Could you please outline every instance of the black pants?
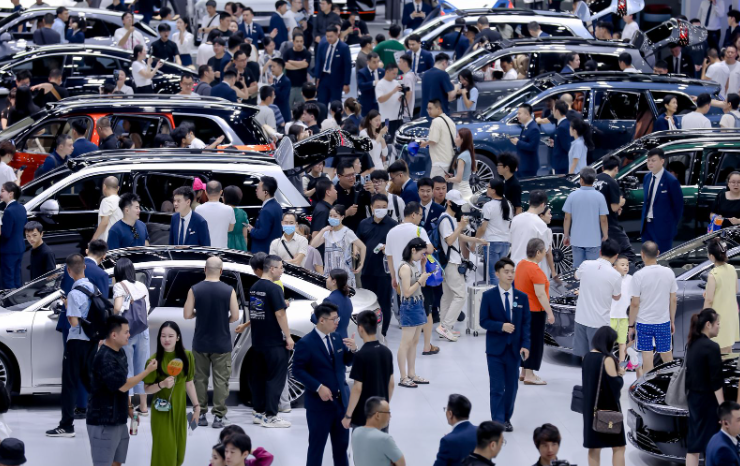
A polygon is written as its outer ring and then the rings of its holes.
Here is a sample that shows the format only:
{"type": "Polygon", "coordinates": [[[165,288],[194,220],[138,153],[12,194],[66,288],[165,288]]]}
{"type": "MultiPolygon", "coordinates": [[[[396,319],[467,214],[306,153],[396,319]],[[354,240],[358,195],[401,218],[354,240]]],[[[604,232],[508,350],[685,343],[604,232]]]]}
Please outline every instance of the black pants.
{"type": "Polygon", "coordinates": [[[153,94],[155,93],[152,85],[147,85],[145,86],[138,86],[136,89],[135,94],[153,94]]]}
{"type": "Polygon", "coordinates": [[[547,315],[543,310],[539,312],[531,312],[530,335],[530,354],[526,361],[523,362],[522,366],[524,369],[539,370],[541,365],[544,349],[544,334],[547,315]]]}
{"type": "Polygon", "coordinates": [[[92,364],[92,360],[96,351],[97,343],[83,340],[68,340],[64,351],[62,373],[62,391],[61,395],[62,413],[61,427],[69,429],[74,427],[74,413],[78,390],[78,385],[81,379],[83,387],[90,392],[90,371],[92,364]]]}
{"type": "Polygon", "coordinates": [[[392,291],[390,274],[382,276],[376,276],[362,275],[361,280],[363,287],[375,293],[382,312],[382,317],[383,319],[381,332],[383,336],[387,336],[387,331],[390,325],[392,312],[391,307],[392,291]]]}
{"type": "Polygon", "coordinates": [[[634,251],[631,243],[629,239],[622,226],[620,225],[618,226],[610,226],[608,230],[608,234],[609,238],[614,240],[618,242],[620,249],[620,254],[627,256],[630,262],[636,263],[639,258],[634,251]]]}
{"type": "Polygon", "coordinates": [[[280,397],[286,382],[288,370],[289,351],[284,346],[274,346],[272,347],[252,347],[251,371],[249,375],[249,383],[252,394],[253,412],[258,413],[264,413],[269,417],[277,416],[280,397]]]}
{"type": "Polygon", "coordinates": [[[390,140],[389,144],[393,144],[392,143],[395,139],[395,135],[397,131],[403,123],[403,119],[392,120],[392,118],[389,122],[387,135],[388,133],[390,140]]]}
{"type": "MultiPolygon", "coordinates": [[[[716,50],[720,50],[719,43],[721,35],[721,30],[708,30],[708,35],[707,40],[709,48],[715,48],[716,50]]],[[[689,75],[689,77],[694,77],[693,75],[689,75]]],[[[692,70],[692,72],[694,71],[696,70],[692,70]]]]}

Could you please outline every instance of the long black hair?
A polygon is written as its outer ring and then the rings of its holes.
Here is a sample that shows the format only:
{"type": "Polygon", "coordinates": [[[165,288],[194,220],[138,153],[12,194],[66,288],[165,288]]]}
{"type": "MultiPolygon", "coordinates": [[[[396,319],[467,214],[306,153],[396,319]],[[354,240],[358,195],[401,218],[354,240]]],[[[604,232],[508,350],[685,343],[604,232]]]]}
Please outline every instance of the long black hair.
{"type": "Polygon", "coordinates": [[[114,277],[117,283],[119,283],[125,280],[135,284],[136,280],[136,276],[134,266],[131,260],[127,258],[120,258],[116,263],[114,269],[114,277]]]}
{"type": "Polygon", "coordinates": [[[576,133],[580,136],[583,137],[586,148],[590,151],[594,150],[595,146],[593,142],[591,129],[590,125],[586,122],[579,118],[571,120],[571,126],[576,133]]]}
{"type": "Polygon", "coordinates": [[[715,323],[719,317],[716,311],[711,308],[706,308],[691,316],[690,327],[688,337],[688,348],[701,337],[703,329],[707,323],[715,323]]]}
{"type": "Polygon", "coordinates": [[[337,268],[338,269],[332,269],[329,273],[330,278],[336,281],[337,288],[345,297],[349,295],[350,291],[350,287],[348,285],[348,274],[345,270],[337,268]]]}
{"type": "Polygon", "coordinates": [[[341,127],[342,123],[343,109],[343,103],[339,100],[335,100],[330,103],[329,109],[332,113],[337,125],[341,127]]]}
{"type": "Polygon", "coordinates": [[[476,87],[474,81],[473,74],[468,68],[464,69],[459,73],[459,77],[461,77],[465,78],[468,84],[463,87],[469,91],[476,87]]]}
{"type": "Polygon", "coordinates": [[[594,335],[591,341],[591,348],[608,357],[612,358],[618,364],[618,360],[614,357],[613,352],[614,345],[617,339],[617,333],[614,329],[607,325],[599,328],[594,335]]]}
{"type": "Polygon", "coordinates": [[[510,206],[509,202],[504,195],[504,183],[502,179],[498,178],[492,178],[489,183],[490,188],[496,193],[496,195],[502,197],[501,204],[502,214],[502,218],[507,221],[511,221],[511,215],[510,206]]]}
{"type": "Polygon", "coordinates": [[[163,329],[170,328],[174,330],[178,337],[175,346],[175,356],[183,361],[183,368],[181,373],[188,374],[189,370],[189,361],[183,344],[181,331],[177,323],[173,321],[165,321],[161,326],[158,332],[157,339],[156,359],[158,363],[158,367],[157,371],[167,378],[169,376],[163,363],[165,350],[161,342],[161,336],[163,329]]]}
{"type": "Polygon", "coordinates": [[[707,247],[708,253],[712,255],[718,263],[723,263],[727,262],[727,245],[719,238],[715,237],[709,241],[707,247]]]}
{"type": "Polygon", "coordinates": [[[414,251],[425,250],[427,246],[425,241],[418,237],[414,237],[416,238],[411,239],[404,249],[402,255],[403,261],[408,262],[412,262],[412,256],[414,251]]]}

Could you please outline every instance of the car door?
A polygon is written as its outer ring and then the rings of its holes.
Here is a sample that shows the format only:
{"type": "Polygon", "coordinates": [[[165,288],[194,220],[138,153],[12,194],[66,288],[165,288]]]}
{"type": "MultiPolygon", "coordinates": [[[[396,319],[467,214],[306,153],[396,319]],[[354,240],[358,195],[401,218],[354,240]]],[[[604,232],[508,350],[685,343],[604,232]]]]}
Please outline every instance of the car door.
{"type": "MultiPolygon", "coordinates": [[[[61,296],[58,292],[63,276],[62,268],[22,289],[12,297],[15,302],[22,303],[27,308],[32,306],[34,301],[47,300],[44,304],[33,311],[24,311],[32,321],[26,337],[30,339],[30,352],[28,356],[27,367],[30,372],[31,380],[23,382],[23,386],[32,386],[38,391],[43,391],[43,387],[57,386],[61,385],[63,344],[61,333],[56,330],[61,309],[63,305],[61,296]]],[[[23,326],[18,325],[15,331],[15,337],[21,338],[23,326]]]]}
{"type": "Polygon", "coordinates": [[[111,115],[111,126],[114,133],[117,137],[126,137],[132,140],[134,144],[134,148],[149,148],[154,146],[154,139],[156,135],[162,132],[170,130],[170,125],[166,118],[160,115],[117,114],[111,115]]]}
{"type": "Polygon", "coordinates": [[[43,54],[45,55],[35,56],[16,64],[10,68],[15,76],[21,71],[27,71],[31,73],[31,86],[47,82],[50,70],[57,69],[63,70],[66,58],[64,54],[43,54]]]}
{"type": "Polygon", "coordinates": [[[594,102],[594,108],[592,125],[593,133],[593,141],[596,148],[593,152],[593,160],[598,159],[610,151],[631,141],[635,132],[635,125],[642,98],[640,91],[613,90],[602,90],[595,91],[594,102]]]}
{"type": "MultiPolygon", "coordinates": [[[[55,149],[57,137],[63,134],[69,134],[71,128],[68,120],[61,118],[47,120],[26,134],[16,139],[16,154],[13,159],[20,166],[26,165],[21,181],[24,184],[32,180],[35,172],[44,162],[48,155],[55,149]]],[[[88,126],[91,121],[88,117],[88,126]]]]}
{"type": "Polygon", "coordinates": [[[69,56],[69,74],[66,76],[65,85],[71,95],[94,94],[100,94],[100,88],[107,78],[113,79],[113,70],[121,70],[121,64],[117,58],[107,55],[82,53],[69,56]]]}
{"type": "Polygon", "coordinates": [[[713,147],[704,149],[704,157],[705,163],[703,179],[698,194],[696,222],[695,229],[701,230],[708,225],[711,211],[717,196],[723,193],[727,190],[727,179],[730,173],[740,169],[740,148],[736,147],[720,148],[713,147]]]}

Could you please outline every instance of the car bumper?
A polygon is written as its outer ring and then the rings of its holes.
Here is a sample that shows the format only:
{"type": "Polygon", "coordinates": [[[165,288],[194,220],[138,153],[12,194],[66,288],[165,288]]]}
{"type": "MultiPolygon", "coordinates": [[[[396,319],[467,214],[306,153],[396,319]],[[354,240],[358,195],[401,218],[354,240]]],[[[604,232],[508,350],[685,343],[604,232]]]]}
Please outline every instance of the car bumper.
{"type": "Polygon", "coordinates": [[[550,304],[555,318],[554,324],[546,323],[545,330],[545,345],[552,349],[566,353],[573,354],[575,327],[575,306],[555,304],[550,304]]]}

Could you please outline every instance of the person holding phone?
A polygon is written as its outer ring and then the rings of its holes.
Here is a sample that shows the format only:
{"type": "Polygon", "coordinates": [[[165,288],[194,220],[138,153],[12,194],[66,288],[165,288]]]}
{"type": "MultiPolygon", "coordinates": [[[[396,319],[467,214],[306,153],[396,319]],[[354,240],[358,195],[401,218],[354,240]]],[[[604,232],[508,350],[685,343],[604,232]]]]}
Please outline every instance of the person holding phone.
{"type": "Polygon", "coordinates": [[[143,45],[136,45],[133,50],[133,54],[135,58],[131,68],[134,81],[136,85],[136,94],[150,94],[154,93],[152,85],[152,79],[156,74],[159,69],[163,66],[164,62],[160,61],[153,67],[152,64],[153,56],[146,57],[146,50],[143,45]]]}

